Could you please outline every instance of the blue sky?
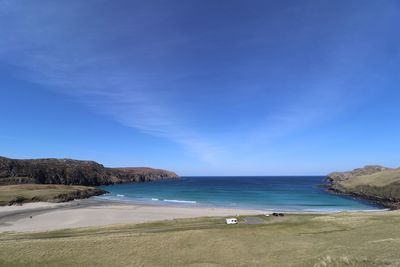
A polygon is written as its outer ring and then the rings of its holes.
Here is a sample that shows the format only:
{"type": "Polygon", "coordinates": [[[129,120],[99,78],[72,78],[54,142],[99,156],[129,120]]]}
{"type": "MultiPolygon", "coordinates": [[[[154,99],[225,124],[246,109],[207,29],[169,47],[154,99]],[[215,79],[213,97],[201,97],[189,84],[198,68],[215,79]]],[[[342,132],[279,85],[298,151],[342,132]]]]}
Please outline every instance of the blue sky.
{"type": "Polygon", "coordinates": [[[40,0],[0,0],[0,82],[1,102],[0,155],[17,158],[60,157],[97,160],[107,166],[149,166],[170,169],[182,175],[288,175],[324,174],[333,170],[343,170],[369,164],[381,164],[393,167],[400,166],[400,81],[400,3],[396,1],[167,1],[40,0]]]}

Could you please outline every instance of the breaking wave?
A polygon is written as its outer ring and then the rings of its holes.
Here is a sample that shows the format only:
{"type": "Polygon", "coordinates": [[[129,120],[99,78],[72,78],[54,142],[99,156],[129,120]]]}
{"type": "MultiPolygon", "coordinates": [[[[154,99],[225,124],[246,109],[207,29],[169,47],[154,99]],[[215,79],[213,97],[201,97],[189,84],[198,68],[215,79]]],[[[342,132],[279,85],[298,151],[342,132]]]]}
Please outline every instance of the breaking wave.
{"type": "Polygon", "coordinates": [[[167,199],[162,200],[165,202],[177,203],[181,203],[194,204],[198,202],[195,201],[191,201],[181,200],[177,200],[171,199],[173,200],[167,199]]]}

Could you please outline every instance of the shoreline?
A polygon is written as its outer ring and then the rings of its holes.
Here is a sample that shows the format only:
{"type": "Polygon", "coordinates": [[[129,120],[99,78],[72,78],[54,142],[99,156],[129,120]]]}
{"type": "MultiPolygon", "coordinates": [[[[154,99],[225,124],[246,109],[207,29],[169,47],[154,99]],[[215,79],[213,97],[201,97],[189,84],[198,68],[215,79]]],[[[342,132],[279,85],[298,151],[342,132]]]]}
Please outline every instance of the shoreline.
{"type": "Polygon", "coordinates": [[[32,232],[58,230],[72,228],[113,225],[118,224],[142,223],[177,219],[203,217],[216,217],[263,214],[263,211],[255,210],[213,208],[161,206],[140,204],[132,204],[92,199],[76,200],[64,203],[54,203],[44,202],[28,203],[21,206],[4,206],[0,207],[0,232],[32,232]]]}
{"type": "Polygon", "coordinates": [[[371,209],[349,209],[345,210],[335,209],[311,209],[313,208],[305,209],[276,208],[270,207],[272,208],[246,207],[248,206],[228,206],[200,203],[197,202],[191,203],[192,201],[171,200],[165,201],[157,199],[158,200],[145,200],[120,197],[122,198],[115,198],[103,197],[107,194],[93,197],[91,199],[99,202],[100,203],[112,203],[132,205],[160,207],[190,208],[195,208],[193,209],[202,208],[219,209],[242,210],[255,210],[260,212],[265,213],[281,212],[289,214],[326,214],[342,212],[376,212],[392,210],[386,207],[371,202],[363,199],[354,197],[350,195],[340,194],[335,194],[337,195],[349,198],[351,198],[368,203],[371,207],[371,209]]]}
{"type": "MultiPolygon", "coordinates": [[[[21,206],[6,206],[0,207],[0,232],[34,232],[58,230],[72,228],[100,226],[119,224],[128,224],[143,223],[187,218],[208,217],[217,217],[270,214],[275,211],[260,210],[256,209],[239,209],[233,208],[180,206],[174,205],[159,205],[147,203],[125,203],[107,200],[101,200],[94,198],[89,199],[75,200],[70,202],[60,203],[39,202],[33,203],[28,203],[21,206]]],[[[289,214],[312,214],[317,215],[338,213],[341,211],[320,211],[316,212],[308,211],[280,211],[289,214]]],[[[350,212],[383,212],[388,210],[367,210],[365,211],[347,211],[350,212]]]]}

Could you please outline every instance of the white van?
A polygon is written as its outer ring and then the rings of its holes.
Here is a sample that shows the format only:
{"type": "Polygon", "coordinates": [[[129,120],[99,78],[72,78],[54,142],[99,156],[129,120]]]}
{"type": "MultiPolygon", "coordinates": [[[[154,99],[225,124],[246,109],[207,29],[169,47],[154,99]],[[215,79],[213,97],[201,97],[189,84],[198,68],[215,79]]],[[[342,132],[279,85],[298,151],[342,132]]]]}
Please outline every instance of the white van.
{"type": "Polygon", "coordinates": [[[227,218],[226,220],[226,224],[237,224],[238,222],[236,218],[227,218]]]}

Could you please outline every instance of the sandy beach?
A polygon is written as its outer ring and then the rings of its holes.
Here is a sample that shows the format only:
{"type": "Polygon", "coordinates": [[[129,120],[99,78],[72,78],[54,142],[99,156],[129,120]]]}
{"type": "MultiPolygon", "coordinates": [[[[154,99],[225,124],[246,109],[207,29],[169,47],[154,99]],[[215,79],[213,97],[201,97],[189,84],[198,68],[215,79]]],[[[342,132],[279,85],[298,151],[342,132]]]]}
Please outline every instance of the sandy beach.
{"type": "Polygon", "coordinates": [[[17,232],[44,231],[55,230],[59,229],[109,225],[114,224],[139,223],[166,220],[171,220],[181,218],[189,218],[211,216],[223,216],[246,215],[260,214],[264,211],[256,210],[192,207],[158,206],[148,205],[99,201],[91,199],[77,200],[65,203],[48,203],[44,202],[32,203],[28,203],[21,206],[6,206],[0,207],[0,232],[12,231],[17,232]]]}

